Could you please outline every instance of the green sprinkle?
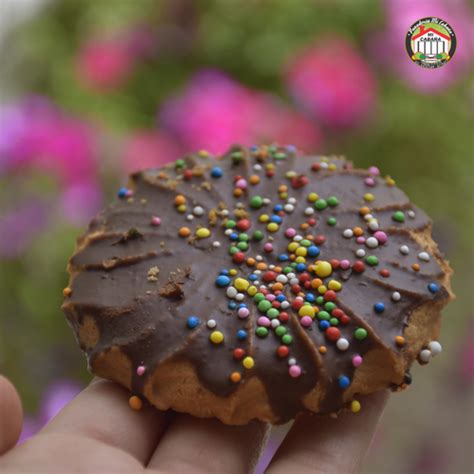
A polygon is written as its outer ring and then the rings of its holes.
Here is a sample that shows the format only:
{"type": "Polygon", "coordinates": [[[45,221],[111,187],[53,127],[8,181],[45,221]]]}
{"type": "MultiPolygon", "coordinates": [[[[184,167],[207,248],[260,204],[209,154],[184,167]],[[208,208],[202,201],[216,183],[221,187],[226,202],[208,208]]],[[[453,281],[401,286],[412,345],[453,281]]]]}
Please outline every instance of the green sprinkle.
{"type": "Polygon", "coordinates": [[[320,305],[324,304],[324,297],[322,296],[318,296],[316,299],[317,306],[318,305],[320,305]]]}
{"type": "Polygon", "coordinates": [[[248,242],[249,238],[248,234],[244,233],[240,233],[238,237],[239,241],[241,241],[248,242]]]}
{"type": "Polygon", "coordinates": [[[286,159],[286,154],[282,152],[277,152],[276,154],[275,152],[274,158],[278,160],[281,160],[286,159]]]}
{"type": "Polygon", "coordinates": [[[319,311],[317,314],[318,319],[323,320],[330,320],[330,314],[326,311],[319,311]]]}
{"type": "Polygon", "coordinates": [[[179,159],[175,161],[175,167],[178,169],[184,168],[185,166],[185,161],[183,159],[179,159]]]}
{"type": "Polygon", "coordinates": [[[317,199],[314,204],[314,207],[318,210],[323,210],[327,207],[327,203],[326,200],[322,199],[317,199]]]}
{"type": "Polygon", "coordinates": [[[253,298],[253,300],[257,303],[258,303],[264,299],[265,299],[265,295],[261,293],[256,293],[253,298]]]}
{"type": "Polygon", "coordinates": [[[260,196],[253,196],[250,200],[250,206],[255,209],[258,209],[262,207],[263,203],[263,198],[260,196]]]}
{"type": "Polygon", "coordinates": [[[264,313],[269,310],[272,306],[271,302],[265,299],[262,299],[258,304],[258,310],[264,313]]]}
{"type": "Polygon", "coordinates": [[[279,316],[280,313],[279,313],[278,309],[271,307],[266,313],[267,316],[271,319],[273,319],[279,316]]]}
{"type": "Polygon", "coordinates": [[[333,196],[332,196],[327,199],[327,201],[328,205],[332,207],[338,206],[339,205],[339,201],[337,197],[333,196]]]}
{"type": "Polygon", "coordinates": [[[287,328],[281,325],[276,327],[275,332],[277,336],[281,337],[287,333],[287,328]]]}
{"type": "Polygon", "coordinates": [[[262,326],[256,329],[255,332],[258,337],[262,337],[262,338],[267,336],[269,332],[267,328],[262,326]]]}
{"type": "Polygon", "coordinates": [[[283,344],[288,345],[292,343],[292,336],[288,334],[286,334],[282,336],[281,341],[283,344]]]}
{"type": "Polygon", "coordinates": [[[260,241],[264,238],[264,233],[262,231],[258,230],[256,230],[253,234],[252,236],[253,240],[260,241]]]}
{"type": "Polygon", "coordinates": [[[375,266],[378,265],[379,261],[378,258],[374,255],[369,255],[371,256],[367,256],[365,260],[367,264],[371,266],[375,266]]]}
{"type": "Polygon", "coordinates": [[[229,252],[232,256],[233,255],[238,252],[239,252],[239,248],[235,246],[231,246],[229,250],[229,252]]]}
{"type": "Polygon", "coordinates": [[[405,215],[403,211],[395,211],[392,215],[392,219],[397,222],[403,223],[405,220],[405,215]]]}
{"type": "Polygon", "coordinates": [[[339,320],[336,318],[331,318],[329,321],[332,326],[336,326],[339,325],[339,320]]]}
{"type": "Polygon", "coordinates": [[[358,340],[364,340],[367,336],[368,334],[366,329],[362,328],[357,328],[354,333],[355,338],[358,340]]]}
{"type": "Polygon", "coordinates": [[[327,220],[327,224],[332,226],[336,225],[337,221],[335,217],[329,217],[327,220]]]}
{"type": "Polygon", "coordinates": [[[246,242],[242,241],[237,244],[238,249],[242,250],[244,251],[248,249],[248,244],[246,242]]]}
{"type": "Polygon", "coordinates": [[[284,268],[283,271],[286,274],[291,273],[293,270],[293,268],[289,266],[288,266],[284,268]]]}
{"type": "Polygon", "coordinates": [[[226,229],[227,228],[231,228],[235,227],[236,223],[234,220],[230,219],[228,219],[225,224],[226,229]]]}
{"type": "Polygon", "coordinates": [[[311,246],[311,241],[307,240],[308,239],[304,239],[299,242],[299,244],[302,246],[307,247],[311,246]]]}
{"type": "Polygon", "coordinates": [[[326,302],[324,306],[325,309],[329,312],[330,312],[336,308],[336,304],[332,302],[326,302]]]}

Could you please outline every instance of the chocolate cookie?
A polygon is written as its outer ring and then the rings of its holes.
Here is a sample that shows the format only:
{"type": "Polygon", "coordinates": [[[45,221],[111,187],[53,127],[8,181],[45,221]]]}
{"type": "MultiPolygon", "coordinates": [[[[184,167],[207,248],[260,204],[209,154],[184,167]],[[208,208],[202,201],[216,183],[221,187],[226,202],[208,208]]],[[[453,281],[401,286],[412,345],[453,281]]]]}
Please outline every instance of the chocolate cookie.
{"type": "Polygon", "coordinates": [[[132,392],[131,405],[139,409],[142,397],[160,409],[170,408],[201,417],[217,417],[227,424],[244,424],[254,419],[282,424],[304,411],[328,414],[349,406],[355,413],[361,408],[357,396],[389,387],[397,391],[411,383],[409,369],[415,359],[424,364],[441,351],[438,339],[441,310],[452,296],[449,283],[451,270],[431,238],[431,222],[425,213],[414,206],[390,177],[383,178],[376,167],[358,171],[342,157],[303,156],[293,147],[266,146],[249,148],[235,147],[218,160],[201,151],[165,167],[132,174],[128,187],[120,189],[117,200],[92,221],[87,232],[78,239],[76,252],[69,261],[70,284],[65,290],[63,309],[94,374],[119,382],[132,392]]]}

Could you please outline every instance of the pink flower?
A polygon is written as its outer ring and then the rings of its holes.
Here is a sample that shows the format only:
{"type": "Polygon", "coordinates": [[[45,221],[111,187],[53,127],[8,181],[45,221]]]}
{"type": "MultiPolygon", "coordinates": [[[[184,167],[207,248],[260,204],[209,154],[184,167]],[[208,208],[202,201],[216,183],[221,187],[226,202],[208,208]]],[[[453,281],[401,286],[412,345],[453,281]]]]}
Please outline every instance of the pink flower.
{"type": "Polygon", "coordinates": [[[472,65],[474,37],[474,20],[469,8],[464,0],[420,0],[414,2],[410,0],[386,0],[386,26],[384,30],[377,33],[370,38],[370,47],[374,56],[385,68],[393,71],[401,78],[416,90],[426,93],[435,93],[441,91],[458,80],[472,65]],[[405,37],[409,27],[419,19],[435,16],[448,22],[454,30],[457,38],[457,47],[453,57],[448,64],[436,69],[425,69],[412,62],[405,49],[405,37]]]}
{"type": "Polygon", "coordinates": [[[180,96],[174,98],[164,105],[160,114],[161,123],[182,142],[188,151],[204,148],[214,153],[221,153],[227,150],[230,145],[237,143],[249,146],[255,143],[270,142],[283,140],[292,143],[313,148],[320,143],[320,131],[307,119],[278,102],[272,97],[245,87],[222,73],[214,70],[204,70],[194,76],[180,96]]]}
{"type": "Polygon", "coordinates": [[[367,117],[372,110],[375,102],[376,81],[368,65],[364,59],[349,42],[342,38],[334,37],[325,37],[320,39],[315,43],[296,53],[287,66],[286,81],[291,94],[298,103],[321,123],[327,126],[337,128],[354,126],[367,117]]]}
{"type": "Polygon", "coordinates": [[[79,52],[76,67],[77,74],[79,81],[89,88],[104,92],[114,89],[122,85],[129,77],[135,64],[134,56],[132,54],[132,50],[126,42],[120,39],[113,39],[109,40],[94,40],[84,45],[79,52]]]}
{"type": "Polygon", "coordinates": [[[129,173],[143,169],[158,167],[177,159],[183,154],[181,148],[172,137],[160,132],[147,130],[138,132],[127,138],[123,147],[124,149],[122,160],[125,172],[129,173]]]}

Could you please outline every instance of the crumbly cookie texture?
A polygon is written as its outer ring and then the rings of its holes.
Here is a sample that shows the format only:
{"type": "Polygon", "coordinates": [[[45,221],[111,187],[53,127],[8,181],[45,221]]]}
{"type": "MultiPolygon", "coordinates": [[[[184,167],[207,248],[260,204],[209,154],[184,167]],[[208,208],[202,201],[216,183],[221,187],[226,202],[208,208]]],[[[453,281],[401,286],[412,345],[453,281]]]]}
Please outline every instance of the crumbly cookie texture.
{"type": "Polygon", "coordinates": [[[144,399],[161,409],[172,409],[201,417],[217,417],[225,423],[240,425],[256,419],[277,424],[286,422],[302,412],[333,414],[346,407],[357,413],[361,408],[358,397],[387,387],[400,391],[411,383],[410,367],[416,358],[423,365],[442,351],[438,339],[442,309],[452,297],[449,281],[452,272],[431,237],[431,222],[424,212],[414,206],[390,177],[381,177],[378,168],[356,169],[342,157],[305,156],[292,147],[265,146],[248,148],[236,146],[218,160],[203,150],[160,169],[146,170],[132,175],[128,187],[119,189],[118,199],[91,222],[69,262],[70,283],[64,291],[63,309],[94,374],[120,383],[131,391],[130,407],[139,410],[144,399]]]}

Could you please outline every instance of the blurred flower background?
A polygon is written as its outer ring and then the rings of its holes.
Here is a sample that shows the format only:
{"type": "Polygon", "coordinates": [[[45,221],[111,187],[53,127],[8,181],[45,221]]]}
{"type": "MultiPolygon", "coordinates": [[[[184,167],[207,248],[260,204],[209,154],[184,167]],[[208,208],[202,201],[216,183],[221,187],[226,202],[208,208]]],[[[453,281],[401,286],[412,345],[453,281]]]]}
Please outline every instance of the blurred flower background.
{"type": "Polygon", "coordinates": [[[4,0],[0,2],[0,65],[0,310],[0,370],[13,380],[23,397],[27,418],[22,439],[34,433],[90,379],[84,360],[59,309],[67,279],[65,266],[79,232],[133,170],[167,163],[190,151],[204,148],[219,154],[233,143],[251,144],[269,142],[291,143],[308,152],[345,154],[360,167],[375,164],[394,178],[410,197],[433,217],[435,236],[455,269],[454,290],[459,298],[446,310],[441,340],[445,352],[427,368],[414,368],[414,383],[404,394],[393,396],[363,472],[457,473],[474,471],[472,448],[474,418],[474,327],[472,319],[474,113],[473,59],[474,22],[473,5],[466,0],[335,0],[331,2],[320,0],[247,0],[171,0],[109,1],[105,0],[21,1],[4,0]],[[417,20],[434,14],[449,22],[457,34],[458,46],[454,58],[441,69],[425,70],[412,63],[405,52],[404,39],[408,27],[417,20]]]}

